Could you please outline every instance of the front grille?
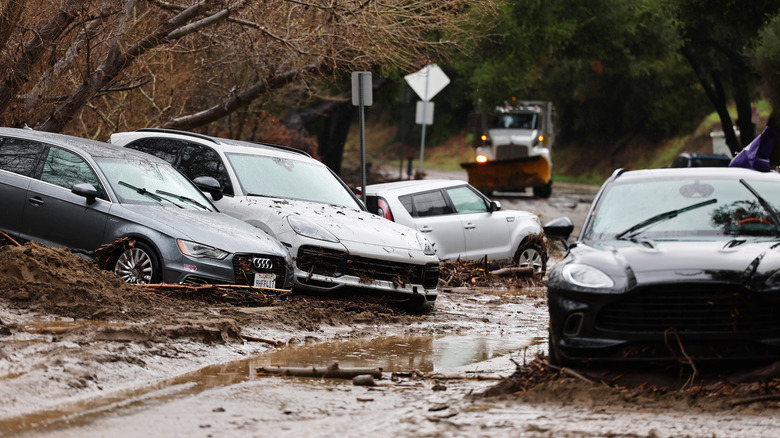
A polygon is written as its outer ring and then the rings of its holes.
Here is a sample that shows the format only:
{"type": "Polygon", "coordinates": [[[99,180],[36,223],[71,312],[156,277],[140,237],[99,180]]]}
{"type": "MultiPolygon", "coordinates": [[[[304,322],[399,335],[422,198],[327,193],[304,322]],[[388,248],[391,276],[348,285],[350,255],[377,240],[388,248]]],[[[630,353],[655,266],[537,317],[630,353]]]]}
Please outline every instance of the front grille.
{"type": "Polygon", "coordinates": [[[529,155],[529,150],[528,146],[520,145],[509,144],[507,145],[501,145],[496,147],[496,160],[503,160],[528,157],[529,155]]]}
{"type": "Polygon", "coordinates": [[[744,290],[732,285],[692,284],[669,284],[646,288],[642,288],[618,301],[605,305],[597,315],[596,326],[601,329],[628,332],[663,332],[668,329],[673,328],[680,331],[713,333],[718,332],[730,333],[737,332],[775,330],[780,329],[780,320],[777,316],[780,309],[777,299],[771,300],[767,294],[759,294],[744,290]]]}
{"type": "Polygon", "coordinates": [[[417,265],[356,256],[350,255],[344,252],[308,246],[300,247],[296,261],[298,268],[308,273],[334,277],[346,275],[357,277],[364,283],[380,280],[389,281],[400,287],[409,284],[420,284],[426,289],[435,289],[438,283],[439,273],[439,264],[417,265]]]}
{"type": "Polygon", "coordinates": [[[237,284],[246,285],[254,285],[254,273],[267,273],[276,274],[275,288],[286,289],[291,286],[290,281],[292,273],[284,258],[279,256],[256,255],[244,254],[236,254],[233,259],[233,267],[237,284]],[[268,268],[266,263],[260,263],[261,267],[257,269],[252,262],[254,258],[270,260],[272,266],[268,268]]]}

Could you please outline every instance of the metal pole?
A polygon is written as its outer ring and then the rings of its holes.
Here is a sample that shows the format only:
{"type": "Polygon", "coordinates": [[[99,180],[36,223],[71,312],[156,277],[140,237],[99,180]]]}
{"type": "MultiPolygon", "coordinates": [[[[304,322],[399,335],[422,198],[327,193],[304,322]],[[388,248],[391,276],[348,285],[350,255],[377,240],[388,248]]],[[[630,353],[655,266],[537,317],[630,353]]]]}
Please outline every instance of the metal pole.
{"type": "Polygon", "coordinates": [[[420,159],[419,168],[420,178],[423,174],[424,150],[425,146],[426,122],[426,114],[428,98],[428,90],[430,74],[430,67],[428,67],[426,72],[425,91],[423,100],[422,123],[422,134],[421,138],[420,159]]]}
{"type": "Polygon", "coordinates": [[[363,81],[364,73],[360,72],[358,75],[359,101],[359,114],[360,136],[361,162],[361,199],[365,207],[366,204],[366,174],[365,151],[365,132],[364,109],[364,96],[363,81]]]}

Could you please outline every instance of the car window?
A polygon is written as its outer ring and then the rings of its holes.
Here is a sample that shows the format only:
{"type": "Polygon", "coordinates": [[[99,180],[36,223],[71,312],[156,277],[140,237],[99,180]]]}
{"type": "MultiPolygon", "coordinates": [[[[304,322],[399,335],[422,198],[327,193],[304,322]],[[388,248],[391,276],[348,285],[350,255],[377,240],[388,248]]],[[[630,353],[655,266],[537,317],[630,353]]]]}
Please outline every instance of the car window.
{"type": "Polygon", "coordinates": [[[182,150],[181,161],[177,166],[188,178],[193,179],[202,176],[210,176],[215,178],[220,184],[224,194],[233,195],[234,191],[228,174],[225,165],[217,152],[209,147],[193,143],[186,143],[182,150]]]}
{"type": "MultiPolygon", "coordinates": [[[[694,236],[718,236],[738,234],[772,234],[776,232],[772,217],[749,190],[737,180],[714,178],[683,178],[665,180],[653,179],[623,183],[617,182],[608,186],[598,202],[588,229],[584,231],[585,240],[609,239],[626,230],[660,214],[710,201],[711,203],[654,222],[641,232],[643,238],[682,238],[694,236]]],[[[753,181],[746,179],[774,208],[780,207],[780,196],[775,188],[777,181],[753,181]]]]}
{"type": "Polygon", "coordinates": [[[176,166],[180,149],[185,142],[163,138],[144,138],[129,143],[126,147],[150,154],[162,159],[176,166]]]}
{"type": "Polygon", "coordinates": [[[229,153],[228,159],[245,193],[257,196],[302,200],[342,206],[362,210],[361,206],[348,189],[325,165],[315,162],[261,155],[229,153]]]}
{"type": "Polygon", "coordinates": [[[40,143],[23,139],[0,137],[0,169],[29,177],[33,177],[35,172],[35,167],[39,154],[43,149],[44,145],[40,143]]]}
{"type": "Polygon", "coordinates": [[[45,161],[40,179],[44,181],[70,190],[75,184],[85,183],[89,184],[96,188],[98,192],[98,197],[104,198],[104,191],[96,175],[89,165],[79,156],[69,151],[56,147],[50,147],[45,161]]]}
{"type": "Polygon", "coordinates": [[[411,195],[413,210],[412,215],[418,217],[423,217],[450,214],[451,211],[442,192],[438,190],[434,191],[421,193],[411,195]]]}
{"type": "Polygon", "coordinates": [[[408,211],[410,215],[414,215],[414,211],[412,203],[412,196],[410,195],[406,195],[402,196],[399,196],[399,200],[402,204],[404,208],[408,211]]]}
{"type": "Polygon", "coordinates": [[[184,208],[200,208],[195,204],[177,197],[186,197],[211,210],[212,205],[205,197],[184,175],[168,164],[139,159],[125,158],[121,159],[109,158],[96,158],[98,165],[106,177],[107,181],[119,198],[121,203],[163,203],[167,205],[176,204],[184,208]]]}
{"type": "Polygon", "coordinates": [[[466,213],[487,212],[487,206],[483,198],[481,197],[467,186],[463,186],[459,187],[449,188],[446,191],[452,202],[456,212],[461,214],[466,213]]]}

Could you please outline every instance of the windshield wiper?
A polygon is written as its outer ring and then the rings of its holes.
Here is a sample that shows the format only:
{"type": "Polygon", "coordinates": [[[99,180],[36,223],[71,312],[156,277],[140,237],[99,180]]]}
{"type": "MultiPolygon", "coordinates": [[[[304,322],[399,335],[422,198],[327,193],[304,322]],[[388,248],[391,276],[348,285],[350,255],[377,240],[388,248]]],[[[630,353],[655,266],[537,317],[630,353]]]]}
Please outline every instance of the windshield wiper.
{"type": "Polygon", "coordinates": [[[173,197],[184,202],[186,202],[201,208],[208,211],[211,211],[211,209],[197,201],[191,198],[181,195],[176,194],[169,192],[160,190],[156,190],[156,193],[161,195],[173,197]]]}
{"type": "Polygon", "coordinates": [[[676,217],[680,214],[692,210],[697,209],[704,206],[712,204],[718,201],[714,198],[709,200],[678,209],[668,211],[657,215],[643,221],[617,234],[615,238],[619,240],[629,233],[633,233],[630,238],[634,237],[637,231],[657,223],[663,221],[676,217]]]}
{"type": "Polygon", "coordinates": [[[739,179],[740,183],[744,185],[756,198],[760,204],[769,214],[774,222],[774,226],[780,225],[780,217],[774,208],[770,205],[768,201],[764,198],[744,179],[739,179]]]}
{"type": "Polygon", "coordinates": [[[164,200],[173,204],[180,208],[182,208],[181,206],[167,199],[161,197],[151,192],[144,188],[137,187],[123,181],[119,181],[118,184],[129,188],[133,190],[139,194],[152,198],[158,202],[162,203],[164,200]]]}

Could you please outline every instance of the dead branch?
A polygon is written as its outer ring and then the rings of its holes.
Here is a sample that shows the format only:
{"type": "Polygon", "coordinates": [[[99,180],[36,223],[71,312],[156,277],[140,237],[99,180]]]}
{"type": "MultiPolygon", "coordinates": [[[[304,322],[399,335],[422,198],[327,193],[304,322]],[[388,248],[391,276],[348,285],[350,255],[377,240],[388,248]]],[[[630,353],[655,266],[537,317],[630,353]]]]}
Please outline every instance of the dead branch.
{"type": "Polygon", "coordinates": [[[296,377],[312,377],[327,378],[350,379],[360,375],[370,375],[376,378],[382,378],[382,368],[340,368],[337,362],[327,367],[313,367],[309,368],[303,367],[259,367],[256,371],[260,374],[271,374],[296,377]]]}
{"type": "Polygon", "coordinates": [[[506,267],[500,269],[494,270],[489,273],[492,275],[500,276],[517,275],[533,275],[535,269],[528,267],[506,267]]]}
{"type": "Polygon", "coordinates": [[[729,404],[730,407],[741,405],[745,405],[759,402],[768,401],[780,401],[780,394],[765,394],[767,395],[762,395],[744,398],[732,401],[729,404]]]}
{"type": "Polygon", "coordinates": [[[4,245],[6,244],[10,244],[16,246],[21,246],[21,245],[7,234],[4,232],[0,231],[0,244],[4,245]]]}
{"type": "Polygon", "coordinates": [[[241,337],[242,339],[254,342],[260,342],[270,344],[276,346],[280,346],[284,345],[284,342],[267,339],[251,336],[242,334],[241,337]]]}
{"type": "Polygon", "coordinates": [[[691,385],[692,385],[696,378],[698,374],[698,370],[694,362],[686,352],[680,337],[676,328],[669,328],[664,331],[664,341],[666,346],[669,350],[674,356],[677,361],[682,364],[691,366],[693,370],[693,374],[690,381],[691,385]],[[684,360],[679,357],[674,350],[669,344],[668,339],[668,334],[670,331],[673,332],[681,352],[684,357],[684,360]]]}

